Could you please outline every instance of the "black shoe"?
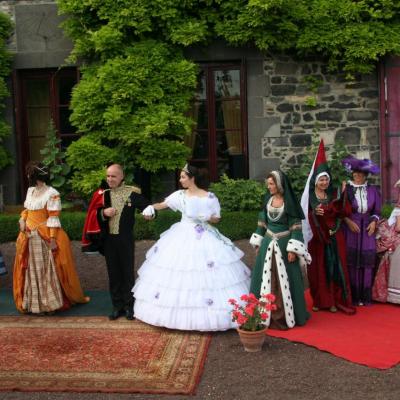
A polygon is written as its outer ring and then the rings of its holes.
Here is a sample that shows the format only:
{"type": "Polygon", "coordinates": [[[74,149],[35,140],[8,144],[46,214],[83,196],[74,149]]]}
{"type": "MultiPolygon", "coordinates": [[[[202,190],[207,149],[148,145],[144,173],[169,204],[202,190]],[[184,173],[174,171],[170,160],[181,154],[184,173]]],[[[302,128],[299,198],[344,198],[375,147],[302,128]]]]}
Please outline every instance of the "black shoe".
{"type": "Polygon", "coordinates": [[[134,320],[135,318],[133,314],[133,311],[131,310],[126,310],[125,313],[126,319],[129,320],[134,320]]]}
{"type": "Polygon", "coordinates": [[[109,320],[113,321],[114,320],[115,320],[124,315],[124,310],[113,310],[113,312],[108,316],[109,320]]]}

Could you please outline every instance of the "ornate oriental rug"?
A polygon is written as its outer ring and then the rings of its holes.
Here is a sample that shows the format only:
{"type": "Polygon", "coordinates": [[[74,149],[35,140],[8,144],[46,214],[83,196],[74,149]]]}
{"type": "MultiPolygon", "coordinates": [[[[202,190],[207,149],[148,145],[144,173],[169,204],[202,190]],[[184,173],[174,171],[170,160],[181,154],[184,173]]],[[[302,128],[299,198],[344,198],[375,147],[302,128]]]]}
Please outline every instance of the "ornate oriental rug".
{"type": "Polygon", "coordinates": [[[90,392],[193,394],[200,379],[211,337],[207,334],[181,332],[152,327],[137,321],[132,322],[122,319],[111,322],[103,317],[62,317],[6,316],[0,318],[0,390],[90,392]]]}

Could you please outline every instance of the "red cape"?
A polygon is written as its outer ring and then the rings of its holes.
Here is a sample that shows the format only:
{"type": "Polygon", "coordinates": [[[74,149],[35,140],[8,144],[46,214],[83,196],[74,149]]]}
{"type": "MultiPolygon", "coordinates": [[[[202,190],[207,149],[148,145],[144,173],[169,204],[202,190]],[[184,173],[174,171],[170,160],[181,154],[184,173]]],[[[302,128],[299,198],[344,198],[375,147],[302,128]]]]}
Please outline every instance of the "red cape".
{"type": "Polygon", "coordinates": [[[86,247],[92,245],[91,236],[100,234],[101,230],[100,226],[98,222],[97,215],[98,209],[104,207],[104,197],[103,195],[105,191],[104,189],[98,189],[93,195],[88,208],[87,214],[84,225],[82,237],[82,246],[86,247]]]}

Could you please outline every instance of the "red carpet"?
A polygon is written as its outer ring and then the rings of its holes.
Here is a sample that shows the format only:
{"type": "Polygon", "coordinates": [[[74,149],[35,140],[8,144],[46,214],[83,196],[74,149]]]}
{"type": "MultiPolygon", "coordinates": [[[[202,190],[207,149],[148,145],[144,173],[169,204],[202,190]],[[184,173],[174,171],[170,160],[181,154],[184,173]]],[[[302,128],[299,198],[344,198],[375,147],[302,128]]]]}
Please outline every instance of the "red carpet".
{"type": "MultiPolygon", "coordinates": [[[[292,328],[288,331],[269,330],[268,335],[306,344],[327,352],[352,362],[380,369],[386,369],[394,366],[400,362],[400,306],[391,304],[375,304],[369,307],[358,307],[356,316],[348,316],[340,312],[332,313],[328,311],[311,312],[311,318],[305,326],[292,328]]],[[[307,291],[307,301],[309,309],[311,308],[311,299],[307,291]]]]}
{"type": "Polygon", "coordinates": [[[127,321],[123,319],[111,322],[104,317],[47,317],[13,316],[0,318],[0,391],[56,391],[79,392],[194,394],[202,372],[211,336],[207,334],[182,332],[156,328],[136,321],[127,321]]]}

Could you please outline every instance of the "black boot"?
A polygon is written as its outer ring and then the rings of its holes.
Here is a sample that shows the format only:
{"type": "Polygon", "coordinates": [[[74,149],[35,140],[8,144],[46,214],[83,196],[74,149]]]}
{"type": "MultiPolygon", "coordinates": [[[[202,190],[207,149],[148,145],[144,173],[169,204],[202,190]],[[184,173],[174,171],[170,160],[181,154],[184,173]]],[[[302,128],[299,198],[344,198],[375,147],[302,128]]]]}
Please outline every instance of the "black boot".
{"type": "Polygon", "coordinates": [[[118,310],[114,309],[112,313],[110,314],[108,318],[112,321],[117,319],[125,314],[124,310],[118,310]]]}
{"type": "Polygon", "coordinates": [[[133,314],[133,310],[131,309],[127,309],[125,312],[126,319],[129,320],[133,320],[135,319],[133,314]]]}

